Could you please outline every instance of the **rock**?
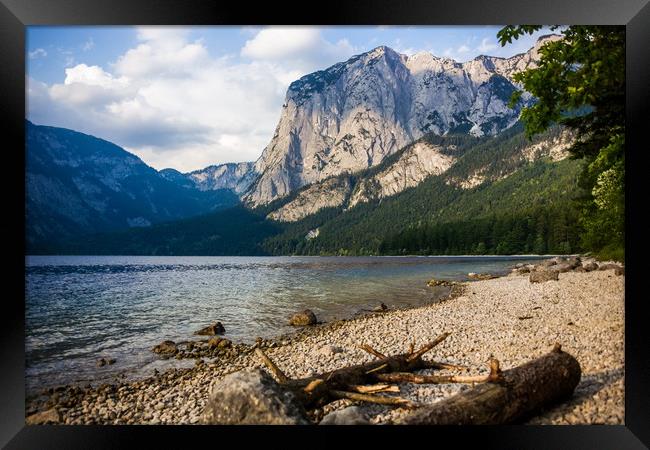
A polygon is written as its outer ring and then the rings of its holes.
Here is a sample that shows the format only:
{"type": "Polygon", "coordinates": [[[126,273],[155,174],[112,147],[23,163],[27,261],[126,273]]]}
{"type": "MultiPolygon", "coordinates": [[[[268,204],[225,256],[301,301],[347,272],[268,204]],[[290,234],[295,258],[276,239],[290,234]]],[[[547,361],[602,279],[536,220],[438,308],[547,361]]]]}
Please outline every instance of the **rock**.
{"type": "Polygon", "coordinates": [[[289,324],[295,326],[303,326],[312,325],[317,323],[317,319],[314,313],[311,310],[307,309],[301,312],[293,314],[290,319],[289,324]]]}
{"type": "Polygon", "coordinates": [[[575,256],[567,258],[566,263],[570,265],[574,268],[578,267],[581,263],[581,258],[577,256],[575,256]]]}
{"type": "Polygon", "coordinates": [[[278,384],[268,373],[260,369],[235,372],[228,375],[214,384],[206,406],[201,417],[201,422],[205,424],[215,424],[234,425],[238,424],[263,425],[285,425],[310,424],[305,411],[292,392],[278,384]]]}
{"type": "Polygon", "coordinates": [[[208,347],[211,348],[217,348],[223,339],[218,337],[213,337],[208,340],[208,347]]]}
{"type": "Polygon", "coordinates": [[[334,411],[328,414],[320,421],[319,425],[370,425],[369,421],[357,406],[351,406],[340,410],[334,411]]]}
{"type": "Polygon", "coordinates": [[[557,264],[558,262],[557,258],[551,258],[553,259],[543,260],[543,261],[539,263],[539,266],[545,267],[549,267],[557,264]]]}
{"type": "Polygon", "coordinates": [[[110,358],[101,358],[97,360],[97,367],[102,367],[106,365],[111,365],[115,363],[116,361],[116,359],[110,358]]]}
{"type": "Polygon", "coordinates": [[[552,280],[557,281],[559,280],[559,272],[555,270],[538,270],[530,273],[529,282],[534,283],[543,282],[552,280]]]}
{"type": "Polygon", "coordinates": [[[437,280],[434,278],[427,282],[427,285],[431,287],[442,286],[451,286],[455,283],[454,282],[446,280],[437,280]]]}
{"type": "Polygon", "coordinates": [[[52,424],[56,424],[60,423],[62,418],[60,412],[56,408],[52,408],[47,410],[38,412],[27,417],[26,416],[25,423],[27,425],[37,425],[52,424]]]}
{"type": "Polygon", "coordinates": [[[324,346],[318,350],[318,354],[322,356],[332,356],[335,354],[340,353],[343,351],[341,348],[331,345],[326,345],[324,346]]]}
{"type": "Polygon", "coordinates": [[[176,345],[174,341],[166,340],[154,347],[152,350],[154,353],[163,354],[173,354],[177,353],[178,350],[176,345]]]}
{"type": "Polygon", "coordinates": [[[610,270],[615,269],[620,267],[619,265],[610,263],[604,263],[599,265],[598,270],[610,270]]]}
{"type": "Polygon", "coordinates": [[[388,307],[383,303],[379,303],[381,304],[374,308],[373,307],[373,311],[376,312],[384,312],[388,310],[388,307]]]}
{"type": "Polygon", "coordinates": [[[625,269],[626,268],[618,266],[620,267],[615,268],[615,275],[624,276],[625,274],[625,269]]]}
{"type": "Polygon", "coordinates": [[[468,277],[472,279],[481,280],[486,280],[495,278],[495,276],[490,274],[484,273],[468,273],[468,277]]]}
{"type": "Polygon", "coordinates": [[[598,269],[598,264],[594,262],[590,262],[588,263],[582,265],[582,266],[586,272],[588,272],[593,271],[598,269]]]}
{"type": "Polygon", "coordinates": [[[524,266],[517,269],[516,269],[519,274],[523,274],[530,273],[531,271],[530,267],[524,266]]]}
{"type": "Polygon", "coordinates": [[[225,333],[225,329],[221,322],[216,322],[194,333],[196,335],[208,335],[212,336],[216,335],[223,334],[225,333]]]}
{"type": "Polygon", "coordinates": [[[554,270],[560,273],[563,273],[571,271],[576,267],[569,263],[561,263],[553,267],[553,271],[554,270]]]}
{"type": "Polygon", "coordinates": [[[227,348],[232,346],[232,342],[230,340],[226,339],[222,339],[218,344],[217,347],[220,348],[227,348]]]}

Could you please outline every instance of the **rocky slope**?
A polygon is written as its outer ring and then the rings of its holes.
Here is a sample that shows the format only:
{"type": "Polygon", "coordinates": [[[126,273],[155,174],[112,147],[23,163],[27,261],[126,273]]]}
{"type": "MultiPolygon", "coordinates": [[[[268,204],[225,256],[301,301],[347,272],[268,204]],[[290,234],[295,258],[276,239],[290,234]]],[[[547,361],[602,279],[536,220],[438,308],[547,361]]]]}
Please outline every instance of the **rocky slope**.
{"type": "Polygon", "coordinates": [[[60,239],[81,234],[137,227],[148,226],[152,223],[179,219],[238,204],[237,195],[225,190],[202,192],[192,187],[183,187],[161,175],[134,155],[107,141],[66,129],[34,125],[26,120],[26,226],[27,252],[47,252],[50,245],[60,239]]]}
{"type": "Polygon", "coordinates": [[[547,135],[530,142],[523,138],[523,131],[514,130],[497,138],[485,137],[478,139],[465,138],[464,141],[456,142],[461,136],[447,138],[438,136],[433,133],[427,135],[387,158],[379,166],[356,173],[353,177],[342,175],[311,184],[292,195],[288,201],[268,214],[269,219],[285,222],[296,222],[325,208],[342,207],[347,210],[359,204],[383,199],[417,186],[430,176],[442,176],[447,185],[464,189],[471,189],[487,182],[493,182],[505,178],[526,164],[545,158],[551,161],[560,161],[568,156],[567,150],[572,141],[572,135],[566,130],[554,129],[547,135]],[[487,146],[494,148],[504,145],[513,149],[505,155],[495,158],[493,153],[487,151],[487,146]],[[461,161],[461,167],[447,174],[457,161],[461,161]],[[463,158],[465,151],[472,154],[463,158]],[[514,138],[517,142],[507,143],[514,138]]]}
{"type": "Polygon", "coordinates": [[[306,185],[344,173],[351,173],[377,165],[386,157],[429,132],[441,135],[450,132],[465,132],[475,136],[494,135],[512,126],[518,119],[521,107],[532,99],[525,93],[519,105],[512,109],[507,106],[511,93],[520,88],[512,81],[512,75],[518,71],[534,66],[540,48],[546,41],[560,38],[554,35],[541,38],[529,52],[508,58],[480,56],[466,63],[460,63],[423,52],[408,57],[383,46],[297,80],[289,86],[279,123],[271,140],[255,164],[255,171],[259,174],[242,198],[251,206],[263,205],[289,194],[306,185]]]}

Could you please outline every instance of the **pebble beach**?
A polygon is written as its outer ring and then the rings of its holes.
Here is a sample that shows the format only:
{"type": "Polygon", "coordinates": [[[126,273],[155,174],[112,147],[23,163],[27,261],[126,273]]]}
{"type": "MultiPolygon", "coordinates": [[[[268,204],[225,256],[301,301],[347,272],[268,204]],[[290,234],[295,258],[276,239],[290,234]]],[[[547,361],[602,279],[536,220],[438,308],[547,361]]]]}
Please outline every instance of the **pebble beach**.
{"type": "MultiPolygon", "coordinates": [[[[582,377],[571,399],[528,420],[529,424],[624,424],[624,277],[611,268],[604,270],[559,272],[558,280],[530,283],[528,274],[515,271],[504,277],[455,284],[448,299],[421,307],[372,313],[361,317],[299,328],[296,332],[257,343],[289,378],[301,378],[348,366],[372,361],[374,357],[359,348],[363,343],[386,355],[406,353],[412,344],[417,348],[431,341],[444,332],[451,335],[422,358],[441,362],[467,366],[469,375],[487,374],[490,358],[497,358],[503,371],[515,367],[545,354],[557,343],[578,360],[582,370],[582,377]]],[[[65,386],[50,390],[37,398],[28,399],[26,409],[27,423],[94,424],[198,424],[214,384],[227,375],[244,369],[265,367],[253,351],[253,346],[234,343],[221,350],[217,358],[196,357],[194,367],[169,370],[146,379],[91,387],[65,386]]],[[[332,412],[356,404],[358,412],[371,424],[391,424],[409,411],[402,408],[344,400],[338,400],[312,413],[315,424],[332,412]]],[[[418,384],[402,383],[398,393],[388,393],[419,403],[432,403],[472,387],[466,384],[418,384]]],[[[423,374],[454,374],[458,371],[429,369],[417,372],[423,374]]],[[[207,345],[205,339],[195,346],[207,345]]]]}

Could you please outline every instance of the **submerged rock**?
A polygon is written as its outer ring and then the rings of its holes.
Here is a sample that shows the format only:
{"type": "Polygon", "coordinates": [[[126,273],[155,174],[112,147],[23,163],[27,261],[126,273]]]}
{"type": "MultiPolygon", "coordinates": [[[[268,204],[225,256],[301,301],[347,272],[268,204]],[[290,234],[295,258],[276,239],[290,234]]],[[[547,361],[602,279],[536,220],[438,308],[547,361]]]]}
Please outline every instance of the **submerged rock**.
{"type": "Polygon", "coordinates": [[[428,287],[447,286],[453,286],[455,283],[453,281],[443,280],[437,280],[433,278],[427,282],[428,287]]]}
{"type": "Polygon", "coordinates": [[[317,323],[317,319],[314,313],[311,310],[307,309],[303,311],[292,315],[289,321],[289,324],[295,326],[303,326],[312,325],[317,323]]]}
{"type": "Polygon", "coordinates": [[[212,336],[216,335],[223,334],[225,333],[225,329],[221,322],[216,322],[194,333],[196,335],[208,335],[212,336]]]}
{"type": "Polygon", "coordinates": [[[261,369],[234,372],[215,383],[201,418],[202,423],[206,424],[241,425],[287,425],[310,424],[305,411],[292,392],[280,385],[267,373],[261,369]]]}

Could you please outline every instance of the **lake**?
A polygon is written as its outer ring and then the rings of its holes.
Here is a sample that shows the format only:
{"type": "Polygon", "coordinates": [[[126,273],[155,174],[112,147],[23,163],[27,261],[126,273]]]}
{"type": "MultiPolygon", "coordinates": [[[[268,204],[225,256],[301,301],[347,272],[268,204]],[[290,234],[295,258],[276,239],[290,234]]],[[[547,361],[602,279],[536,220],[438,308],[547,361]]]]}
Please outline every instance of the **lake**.
{"type": "Polygon", "coordinates": [[[197,330],[218,320],[226,329],[225,337],[236,342],[253,343],[256,337],[270,338],[292,330],[287,324],[290,314],[306,308],[313,310],[321,322],[349,317],[361,311],[371,309],[382,302],[391,308],[420,305],[436,301],[445,289],[428,287],[426,283],[431,277],[466,281],[468,272],[506,274],[515,263],[538,260],[535,256],[500,257],[285,257],[27,256],[26,261],[26,383],[28,395],[47,387],[70,383],[90,383],[110,381],[121,375],[130,378],[151,375],[154,369],[194,365],[194,360],[162,360],[150,350],[163,340],[180,341],[204,337],[191,335],[197,330]],[[95,363],[101,357],[116,358],[116,364],[99,368],[95,363]]]}

